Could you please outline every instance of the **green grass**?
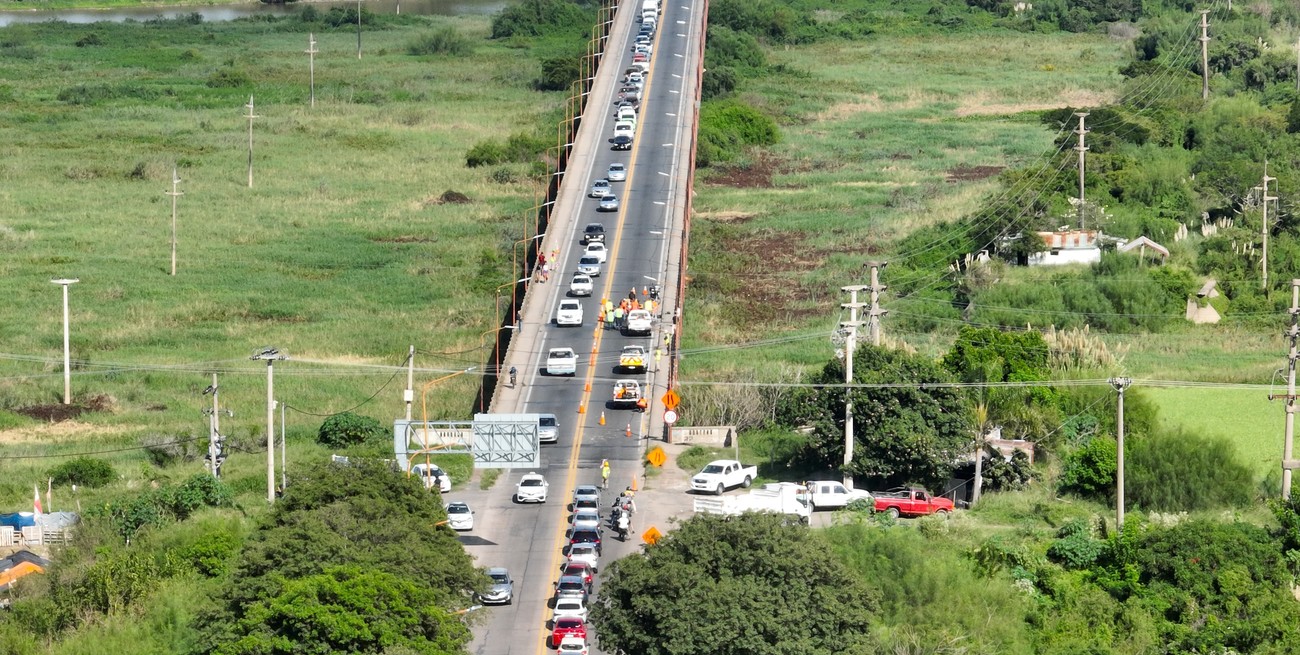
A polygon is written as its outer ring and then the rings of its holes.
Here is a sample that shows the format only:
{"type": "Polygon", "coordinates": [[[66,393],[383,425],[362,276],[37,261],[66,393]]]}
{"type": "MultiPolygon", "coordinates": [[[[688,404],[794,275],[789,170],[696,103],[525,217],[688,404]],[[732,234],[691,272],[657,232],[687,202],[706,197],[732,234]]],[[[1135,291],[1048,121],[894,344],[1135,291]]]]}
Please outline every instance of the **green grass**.
{"type": "MultiPolygon", "coordinates": [[[[356,59],[353,36],[285,20],[189,25],[178,22],[95,25],[103,45],[78,48],[86,27],[53,23],[0,28],[0,58],[0,90],[9,120],[0,124],[7,157],[0,164],[0,275],[9,280],[0,330],[5,352],[40,360],[0,359],[0,407],[8,409],[60,401],[61,317],[56,277],[80,277],[70,291],[75,399],[106,393],[113,411],[82,416],[98,447],[131,444],[141,433],[206,434],[201,392],[219,370],[223,405],[235,411],[230,430],[257,433],[265,401],[264,366],[246,359],[256,349],[273,344],[292,358],[276,366],[276,393],[292,407],[289,422],[317,426],[322,415],[351,408],[385,421],[402,413],[400,370],[408,345],[416,344],[417,383],[483,362],[494,319],[495,285],[510,278],[511,252],[537,188],[524,165],[507,165],[517,182],[494,182],[494,168],[465,169],[464,154],[475,142],[515,131],[545,131],[563,97],[530,89],[537,66],[528,50],[486,40],[489,19],[404,17],[366,32],[366,57],[356,59]],[[448,23],[475,41],[475,54],[465,57],[411,57],[404,47],[422,33],[448,23]],[[178,275],[169,277],[170,182],[173,165],[180,175],[178,275]],[[316,107],[309,109],[305,47],[308,30],[317,30],[316,107]],[[248,95],[256,101],[254,187],[247,187],[248,95]],[[253,81],[247,88],[210,87],[205,83],[218,70],[239,70],[253,81]],[[466,194],[468,205],[436,202],[447,189],[466,194]]],[[[464,418],[481,377],[477,371],[440,383],[427,394],[430,419],[464,418]]],[[[45,435],[10,430],[0,440],[27,454],[61,449],[45,435]]]]}
{"type": "MultiPolygon", "coordinates": [[[[1284,400],[1268,401],[1266,392],[1257,390],[1186,388],[1150,388],[1143,391],[1159,407],[1161,420],[1168,425],[1182,427],[1211,436],[1227,438],[1236,445],[1243,462],[1261,477],[1280,472],[1285,415],[1284,400]]],[[[1280,388],[1273,390],[1275,394],[1285,394],[1285,380],[1280,388]]]]}

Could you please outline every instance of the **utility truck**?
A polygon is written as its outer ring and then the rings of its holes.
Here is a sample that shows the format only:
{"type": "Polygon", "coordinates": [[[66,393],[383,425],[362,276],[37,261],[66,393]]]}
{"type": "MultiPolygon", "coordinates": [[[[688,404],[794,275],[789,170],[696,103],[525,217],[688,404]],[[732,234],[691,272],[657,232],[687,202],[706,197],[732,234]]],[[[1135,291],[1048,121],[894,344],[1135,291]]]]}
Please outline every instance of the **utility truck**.
{"type": "Polygon", "coordinates": [[[760,489],[754,489],[743,495],[717,498],[697,498],[694,502],[694,512],[733,516],[749,512],[778,513],[797,517],[803,523],[808,524],[812,509],[810,505],[808,487],[791,482],[768,483],[760,489]]]}
{"type": "Polygon", "coordinates": [[[691,491],[711,492],[715,495],[720,495],[728,488],[739,486],[746,488],[750,487],[757,474],[757,466],[745,466],[734,460],[716,460],[704,466],[702,470],[691,478],[691,491]]]}
{"type": "Polygon", "coordinates": [[[646,353],[644,347],[637,345],[629,345],[624,347],[620,355],[619,366],[623,371],[644,372],[646,368],[646,353]]]}
{"type": "Polygon", "coordinates": [[[651,314],[648,310],[642,309],[634,309],[629,312],[627,318],[624,333],[626,335],[649,335],[652,331],[653,319],[651,314]]]}

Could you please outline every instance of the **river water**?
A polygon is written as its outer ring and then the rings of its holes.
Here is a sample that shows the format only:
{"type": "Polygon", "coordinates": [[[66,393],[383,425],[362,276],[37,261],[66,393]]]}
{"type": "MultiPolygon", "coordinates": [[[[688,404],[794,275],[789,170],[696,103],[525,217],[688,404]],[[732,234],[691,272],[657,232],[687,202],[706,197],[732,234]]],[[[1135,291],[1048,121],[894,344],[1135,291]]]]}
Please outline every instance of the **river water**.
{"type": "MultiPolygon", "coordinates": [[[[242,4],[174,7],[147,7],[117,8],[100,10],[85,9],[17,11],[0,11],[0,27],[18,23],[32,23],[50,21],[62,21],[70,23],[121,22],[129,20],[143,21],[158,18],[173,18],[199,13],[206,22],[223,22],[256,15],[290,15],[300,10],[309,3],[273,4],[253,2],[242,4]]],[[[407,13],[419,15],[480,15],[496,13],[509,4],[509,0],[364,0],[364,6],[374,13],[407,13]]],[[[323,11],[335,6],[355,6],[355,2],[311,2],[311,6],[323,11]]]]}

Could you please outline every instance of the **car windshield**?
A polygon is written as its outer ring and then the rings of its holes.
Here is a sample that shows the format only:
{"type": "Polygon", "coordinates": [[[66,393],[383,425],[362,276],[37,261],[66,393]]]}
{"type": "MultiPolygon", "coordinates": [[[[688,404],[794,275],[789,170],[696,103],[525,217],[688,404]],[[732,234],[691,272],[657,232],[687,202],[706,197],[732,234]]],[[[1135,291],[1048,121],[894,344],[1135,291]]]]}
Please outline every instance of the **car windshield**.
{"type": "Polygon", "coordinates": [[[584,624],[580,619],[569,617],[565,617],[557,620],[556,624],[556,628],[559,629],[563,628],[567,629],[582,628],[584,624]]]}
{"type": "Polygon", "coordinates": [[[521,482],[521,486],[529,487],[534,486],[542,486],[543,482],[542,480],[534,479],[526,479],[521,482]]]}
{"type": "MultiPolygon", "coordinates": [[[[547,427],[554,427],[558,426],[556,417],[541,417],[539,420],[539,425],[547,427]]],[[[572,352],[562,352],[553,356],[567,358],[573,356],[572,352]]]]}
{"type": "Polygon", "coordinates": [[[702,472],[705,473],[720,473],[723,471],[723,467],[716,465],[707,465],[702,472]]]}
{"type": "Polygon", "coordinates": [[[585,256],[580,259],[580,264],[599,264],[598,259],[594,256],[585,256]]]}
{"type": "Polygon", "coordinates": [[[450,514],[462,514],[469,513],[470,509],[465,505],[449,505],[446,511],[450,514]]]}
{"type": "Polygon", "coordinates": [[[509,579],[508,575],[504,574],[492,574],[490,576],[495,583],[502,584],[508,583],[509,579]]]}

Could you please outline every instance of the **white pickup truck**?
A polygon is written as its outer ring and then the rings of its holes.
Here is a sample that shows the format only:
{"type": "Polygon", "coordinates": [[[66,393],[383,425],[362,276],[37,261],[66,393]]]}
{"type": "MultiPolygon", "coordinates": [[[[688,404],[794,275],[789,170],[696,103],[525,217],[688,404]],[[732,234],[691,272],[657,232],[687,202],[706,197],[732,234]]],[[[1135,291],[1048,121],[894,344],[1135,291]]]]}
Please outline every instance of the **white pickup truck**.
{"type": "Polygon", "coordinates": [[[763,488],[751,490],[748,494],[718,498],[697,498],[694,502],[694,512],[705,513],[733,516],[749,512],[762,512],[783,514],[798,517],[801,522],[807,524],[810,519],[812,509],[809,503],[808,487],[794,483],[783,482],[766,484],[763,488]]]}
{"type": "Polygon", "coordinates": [[[720,495],[728,488],[739,486],[746,488],[750,487],[757,474],[757,466],[744,466],[736,460],[716,460],[704,466],[702,470],[691,478],[691,491],[711,492],[715,495],[720,495]]]}
{"type": "Polygon", "coordinates": [[[648,310],[642,309],[634,309],[629,312],[626,320],[626,324],[624,332],[627,335],[649,335],[652,331],[652,316],[648,310]]]}
{"type": "Polygon", "coordinates": [[[851,503],[857,500],[875,501],[873,495],[865,490],[850,490],[839,481],[811,481],[807,483],[812,510],[845,508],[851,503]]]}

